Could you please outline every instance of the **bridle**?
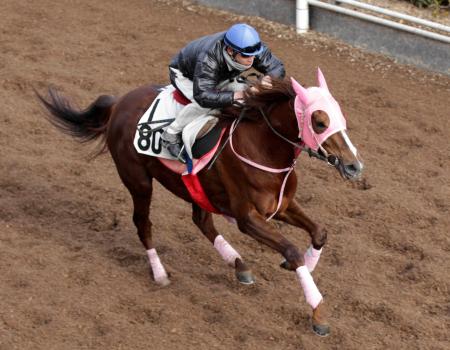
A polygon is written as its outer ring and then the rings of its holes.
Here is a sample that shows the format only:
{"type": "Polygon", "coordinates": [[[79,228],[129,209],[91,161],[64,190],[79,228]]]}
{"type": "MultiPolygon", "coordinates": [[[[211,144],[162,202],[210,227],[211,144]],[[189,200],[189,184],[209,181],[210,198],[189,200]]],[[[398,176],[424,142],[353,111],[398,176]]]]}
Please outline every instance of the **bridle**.
{"type": "MultiPolygon", "coordinates": [[[[321,145],[318,152],[308,147],[304,144],[300,138],[297,143],[290,140],[286,137],[277,131],[272,125],[262,107],[259,107],[259,110],[264,120],[272,132],[280,138],[291,145],[297,150],[296,155],[294,159],[294,164],[298,157],[301,152],[306,152],[311,158],[315,158],[326,162],[329,166],[337,168],[339,166],[340,162],[338,157],[334,155],[329,154],[321,145]]],[[[238,118],[235,120],[230,128],[230,132],[228,137],[223,144],[211,161],[207,169],[210,170],[212,166],[215,162],[226,146],[231,140],[232,135],[234,131],[238,125],[245,115],[245,113],[249,108],[242,103],[237,101],[233,104],[241,108],[241,111],[238,118]]]]}
{"type": "MultiPolygon", "coordinates": [[[[296,151],[291,166],[284,168],[271,168],[257,163],[239,154],[233,147],[232,136],[238,125],[243,118],[248,107],[241,104],[242,109],[238,118],[234,120],[229,130],[229,136],[215,156],[209,165],[208,170],[210,169],[227,144],[229,144],[232,151],[238,159],[255,168],[272,173],[285,173],[281,186],[278,199],[276,210],[265,220],[268,221],[274,217],[281,207],[285,187],[290,174],[294,170],[298,157],[302,151],[306,151],[310,157],[314,157],[325,161],[331,166],[336,167],[339,165],[339,161],[337,157],[327,154],[321,154],[305,146],[305,145],[301,140],[297,143],[290,140],[276,130],[272,125],[261,107],[259,109],[261,115],[272,132],[286,142],[293,146],[296,151]]],[[[322,148],[321,149],[325,152],[327,151],[322,148]]]]}
{"type": "Polygon", "coordinates": [[[299,149],[299,153],[303,151],[303,152],[307,152],[310,157],[313,157],[326,162],[329,165],[336,168],[339,164],[339,160],[337,156],[328,153],[321,145],[318,152],[306,146],[299,138],[299,142],[297,143],[290,140],[281,134],[273,127],[264,111],[262,107],[259,107],[259,110],[269,128],[270,128],[272,132],[286,142],[293,146],[297,149],[299,149]]]}

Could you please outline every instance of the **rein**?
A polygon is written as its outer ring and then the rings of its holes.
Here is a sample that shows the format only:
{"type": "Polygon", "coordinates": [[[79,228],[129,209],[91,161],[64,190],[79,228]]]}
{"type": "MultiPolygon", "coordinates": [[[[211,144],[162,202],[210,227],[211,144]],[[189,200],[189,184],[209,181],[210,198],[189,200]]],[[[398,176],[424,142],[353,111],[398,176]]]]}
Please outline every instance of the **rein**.
{"type": "Polygon", "coordinates": [[[301,152],[304,148],[304,144],[302,143],[298,144],[289,140],[289,139],[284,136],[277,131],[271,124],[263,110],[262,107],[259,107],[259,110],[263,117],[265,121],[273,133],[275,134],[283,140],[290,144],[296,148],[300,149],[301,152]]]}
{"type": "MultiPolygon", "coordinates": [[[[244,116],[247,109],[244,107],[243,107],[238,118],[235,120],[230,128],[229,136],[228,137],[225,141],[222,146],[216,154],[210,163],[210,164],[207,169],[208,170],[210,170],[212,166],[215,162],[226,146],[230,140],[232,134],[237,126],[244,116]],[[237,125],[235,125],[233,129],[233,126],[235,124],[237,125]]],[[[240,104],[240,105],[244,106],[241,104],[240,104]]]]}

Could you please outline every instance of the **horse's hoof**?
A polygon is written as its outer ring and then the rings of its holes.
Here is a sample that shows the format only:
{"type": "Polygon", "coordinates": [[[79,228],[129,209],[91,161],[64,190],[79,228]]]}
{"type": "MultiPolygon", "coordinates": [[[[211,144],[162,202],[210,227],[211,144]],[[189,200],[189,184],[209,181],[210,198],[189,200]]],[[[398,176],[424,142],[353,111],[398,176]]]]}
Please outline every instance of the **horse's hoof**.
{"type": "Polygon", "coordinates": [[[171,282],[170,281],[168,278],[162,278],[158,280],[155,280],[155,283],[162,287],[166,287],[166,286],[170,285],[171,282]]]}
{"type": "Polygon", "coordinates": [[[280,265],[281,268],[291,271],[293,271],[296,269],[293,269],[289,262],[286,260],[285,260],[281,262],[280,265]]]}
{"type": "Polygon", "coordinates": [[[313,328],[314,333],[319,336],[324,337],[328,336],[330,333],[330,326],[328,325],[313,324],[312,328],[313,328]]]}
{"type": "Polygon", "coordinates": [[[236,271],[235,276],[236,274],[236,277],[241,284],[250,285],[255,283],[255,278],[251,271],[247,270],[248,271],[236,271]]]}
{"type": "Polygon", "coordinates": [[[317,307],[313,310],[312,321],[312,326],[313,330],[318,336],[325,337],[329,335],[330,333],[330,327],[328,324],[326,314],[327,316],[327,310],[326,306],[322,300],[317,307]]]}

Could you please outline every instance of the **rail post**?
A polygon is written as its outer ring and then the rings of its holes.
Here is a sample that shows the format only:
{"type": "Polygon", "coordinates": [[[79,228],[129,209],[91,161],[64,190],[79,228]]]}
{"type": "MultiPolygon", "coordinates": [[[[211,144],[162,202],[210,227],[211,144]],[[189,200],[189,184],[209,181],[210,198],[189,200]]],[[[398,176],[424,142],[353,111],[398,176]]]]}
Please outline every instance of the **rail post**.
{"type": "Polygon", "coordinates": [[[309,17],[308,0],[296,0],[296,29],[297,33],[301,34],[306,33],[309,29],[309,17]]]}

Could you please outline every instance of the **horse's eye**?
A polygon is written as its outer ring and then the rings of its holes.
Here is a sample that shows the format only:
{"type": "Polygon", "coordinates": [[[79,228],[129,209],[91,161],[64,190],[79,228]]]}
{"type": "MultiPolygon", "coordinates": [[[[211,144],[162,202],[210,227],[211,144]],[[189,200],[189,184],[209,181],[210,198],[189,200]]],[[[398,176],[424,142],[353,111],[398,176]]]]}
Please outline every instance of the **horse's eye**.
{"type": "Polygon", "coordinates": [[[321,122],[317,122],[317,124],[316,124],[318,128],[326,128],[326,127],[325,123],[321,122]]]}

